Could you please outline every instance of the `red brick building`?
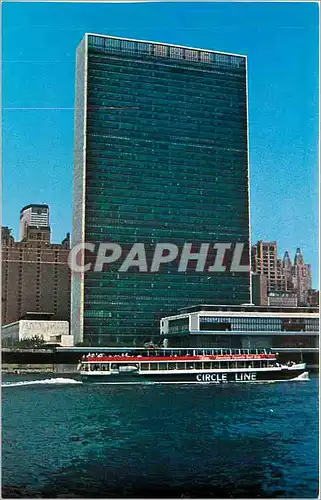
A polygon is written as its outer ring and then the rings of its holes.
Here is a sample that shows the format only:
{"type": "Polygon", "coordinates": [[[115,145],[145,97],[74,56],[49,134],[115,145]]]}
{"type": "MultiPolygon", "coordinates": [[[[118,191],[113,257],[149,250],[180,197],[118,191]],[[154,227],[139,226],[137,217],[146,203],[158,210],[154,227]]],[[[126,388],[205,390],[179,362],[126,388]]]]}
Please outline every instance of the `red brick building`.
{"type": "Polygon", "coordinates": [[[8,324],[17,321],[28,312],[40,312],[53,313],[52,320],[70,320],[70,271],[67,263],[70,246],[69,232],[61,244],[50,243],[50,226],[44,227],[28,226],[21,241],[15,241],[10,229],[2,226],[2,325],[8,324]]]}

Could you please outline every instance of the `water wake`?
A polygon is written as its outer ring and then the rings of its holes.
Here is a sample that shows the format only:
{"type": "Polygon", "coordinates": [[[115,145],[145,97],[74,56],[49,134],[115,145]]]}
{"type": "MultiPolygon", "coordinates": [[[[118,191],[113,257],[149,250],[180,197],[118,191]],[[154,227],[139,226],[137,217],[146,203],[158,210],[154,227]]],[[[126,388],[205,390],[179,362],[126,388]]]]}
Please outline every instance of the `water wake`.
{"type": "Polygon", "coordinates": [[[40,385],[38,384],[44,385],[51,384],[49,385],[56,384],[82,384],[82,382],[74,379],[68,378],[49,378],[51,379],[35,380],[24,381],[10,382],[6,382],[2,383],[1,387],[13,387],[17,386],[34,385],[40,385]]]}

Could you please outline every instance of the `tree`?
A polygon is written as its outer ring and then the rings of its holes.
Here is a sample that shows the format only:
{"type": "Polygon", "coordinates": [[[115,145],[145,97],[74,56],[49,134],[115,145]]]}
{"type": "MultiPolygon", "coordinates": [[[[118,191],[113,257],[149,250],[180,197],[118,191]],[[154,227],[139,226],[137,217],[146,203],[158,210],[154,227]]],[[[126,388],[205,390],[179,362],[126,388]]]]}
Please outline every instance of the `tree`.
{"type": "Polygon", "coordinates": [[[16,342],[13,347],[24,348],[41,348],[47,345],[46,344],[46,343],[42,336],[38,335],[33,335],[33,336],[26,338],[16,342]]]}

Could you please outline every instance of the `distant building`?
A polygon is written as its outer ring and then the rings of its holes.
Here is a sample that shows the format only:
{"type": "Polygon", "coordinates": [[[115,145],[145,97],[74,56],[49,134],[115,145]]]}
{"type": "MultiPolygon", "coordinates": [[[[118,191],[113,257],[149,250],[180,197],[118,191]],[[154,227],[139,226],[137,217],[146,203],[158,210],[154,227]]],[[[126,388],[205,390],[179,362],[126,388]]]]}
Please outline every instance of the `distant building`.
{"type": "Polygon", "coordinates": [[[257,244],[252,247],[252,270],[254,273],[266,276],[267,280],[267,292],[273,291],[278,289],[278,280],[277,278],[278,274],[277,243],[274,241],[270,242],[258,241],[257,244]]]}
{"type": "Polygon", "coordinates": [[[280,290],[285,291],[289,291],[293,290],[292,269],[292,262],[288,251],[285,251],[282,261],[280,258],[279,260],[280,264],[279,271],[279,276],[280,290]]]}
{"type": "Polygon", "coordinates": [[[70,315],[70,271],[68,265],[68,258],[70,246],[69,232],[61,244],[50,243],[50,227],[42,226],[38,227],[25,224],[23,241],[15,241],[8,227],[2,227],[2,324],[4,325],[18,321],[27,311],[48,312],[54,313],[52,319],[69,321],[70,315]]]}
{"type": "Polygon", "coordinates": [[[292,270],[293,287],[297,294],[298,300],[298,305],[306,305],[308,302],[308,292],[312,287],[312,283],[311,268],[310,264],[305,264],[304,262],[303,255],[299,247],[297,249],[294,260],[294,264],[292,270]]]}
{"type": "MultiPolygon", "coordinates": [[[[310,264],[305,264],[300,248],[297,249],[293,263],[287,250],[284,254],[283,259],[277,258],[277,244],[275,241],[269,242],[258,241],[252,248],[252,273],[266,276],[267,280],[267,290],[268,294],[276,292],[291,292],[297,295],[297,305],[301,306],[305,306],[309,304],[308,297],[308,292],[311,288],[312,284],[312,276],[310,264]]],[[[294,301],[293,295],[289,294],[284,294],[283,298],[287,303],[287,300],[294,301]]]]}
{"type": "Polygon", "coordinates": [[[282,349],[289,348],[317,348],[319,343],[319,315],[317,309],[307,308],[246,306],[231,306],[200,305],[180,310],[176,315],[162,318],[160,326],[162,340],[166,339],[167,347],[219,348],[262,349],[278,348],[282,349]]]}
{"type": "Polygon", "coordinates": [[[8,347],[15,346],[20,341],[30,339],[33,337],[37,337],[43,339],[48,344],[58,344],[65,347],[73,346],[73,337],[69,332],[69,321],[55,321],[48,318],[53,315],[44,313],[43,315],[35,313],[28,313],[20,320],[9,324],[2,327],[2,347],[8,347]]]}
{"type": "Polygon", "coordinates": [[[267,279],[267,278],[268,277],[263,274],[253,273],[252,276],[252,303],[255,305],[268,305],[267,279]]]}
{"type": "Polygon", "coordinates": [[[275,292],[270,292],[268,296],[268,306],[289,307],[297,307],[298,305],[297,295],[295,292],[281,291],[273,291],[275,292]]]}
{"type": "Polygon", "coordinates": [[[38,228],[41,227],[49,227],[49,209],[48,205],[38,204],[31,204],[22,208],[20,212],[20,241],[27,237],[27,233],[28,227],[33,226],[38,228]]]}

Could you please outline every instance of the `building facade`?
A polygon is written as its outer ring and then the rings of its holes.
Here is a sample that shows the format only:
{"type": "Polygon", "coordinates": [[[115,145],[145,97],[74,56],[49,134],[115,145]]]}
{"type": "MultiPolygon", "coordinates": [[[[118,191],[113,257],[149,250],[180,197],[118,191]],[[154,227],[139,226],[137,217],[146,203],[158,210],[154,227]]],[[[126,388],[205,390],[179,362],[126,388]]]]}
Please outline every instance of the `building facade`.
{"type": "Polygon", "coordinates": [[[22,208],[20,212],[20,240],[24,239],[27,235],[27,230],[29,226],[38,227],[50,227],[49,216],[49,206],[41,204],[31,204],[22,208]]]}
{"type": "Polygon", "coordinates": [[[311,268],[310,264],[304,263],[303,255],[300,249],[301,248],[297,248],[294,260],[294,263],[292,271],[293,287],[297,294],[298,300],[298,305],[306,305],[308,302],[308,294],[312,287],[312,281],[311,268]]]}
{"type": "Polygon", "coordinates": [[[28,312],[44,312],[53,313],[52,319],[70,321],[70,271],[67,263],[70,247],[69,234],[61,244],[50,243],[50,228],[42,227],[27,226],[23,241],[16,241],[7,227],[2,227],[2,325],[15,322],[28,312]]]}
{"type": "Polygon", "coordinates": [[[163,318],[160,324],[162,340],[166,340],[168,346],[175,347],[199,347],[256,349],[287,348],[317,349],[319,344],[319,315],[317,309],[307,308],[275,307],[245,306],[204,306],[200,305],[193,308],[187,309],[174,316],[163,318]]]}
{"type": "MultiPolygon", "coordinates": [[[[251,258],[252,266],[252,272],[258,274],[266,276],[267,282],[267,293],[272,297],[281,292],[285,292],[284,298],[291,296],[291,293],[297,295],[297,306],[305,306],[309,304],[309,291],[312,286],[312,274],[310,264],[304,263],[303,255],[299,247],[297,248],[293,263],[287,250],[282,259],[278,258],[277,249],[277,244],[275,241],[269,242],[259,241],[252,248],[252,254],[251,258]]],[[[285,299],[284,305],[287,305],[285,299]]],[[[263,302],[261,305],[265,305],[263,302]]]]}
{"type": "Polygon", "coordinates": [[[73,337],[69,331],[69,321],[60,321],[37,319],[22,319],[13,323],[3,326],[1,331],[2,335],[2,347],[9,347],[16,346],[21,341],[36,337],[43,340],[47,344],[59,345],[65,347],[69,347],[73,346],[73,337]]]}
{"type": "MultiPolygon", "coordinates": [[[[160,242],[168,242],[177,244],[228,241],[249,243],[248,150],[247,111],[247,72],[246,57],[166,44],[87,34],[77,49],[76,93],[73,243],[114,241],[125,246],[140,242],[150,245],[160,242]]],[[[72,276],[72,329],[79,342],[95,345],[140,345],[158,335],[160,317],[195,302],[221,302],[234,304],[250,301],[250,273],[225,273],[210,278],[203,273],[176,273],[169,270],[165,273],[119,273],[111,266],[103,272],[90,271],[72,276]]]]}
{"type": "Polygon", "coordinates": [[[278,268],[277,247],[277,243],[274,241],[268,242],[262,241],[258,241],[257,244],[252,247],[252,252],[251,256],[252,260],[252,271],[257,274],[266,276],[267,280],[267,291],[268,293],[272,291],[277,290],[279,285],[278,276],[278,268]]]}

